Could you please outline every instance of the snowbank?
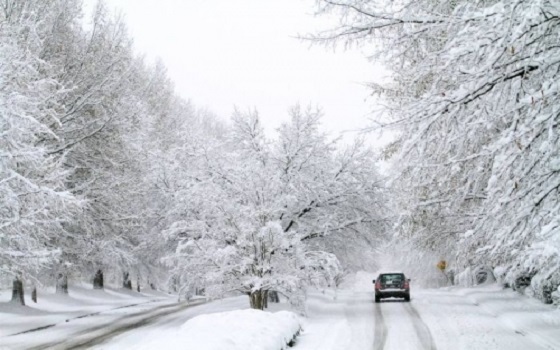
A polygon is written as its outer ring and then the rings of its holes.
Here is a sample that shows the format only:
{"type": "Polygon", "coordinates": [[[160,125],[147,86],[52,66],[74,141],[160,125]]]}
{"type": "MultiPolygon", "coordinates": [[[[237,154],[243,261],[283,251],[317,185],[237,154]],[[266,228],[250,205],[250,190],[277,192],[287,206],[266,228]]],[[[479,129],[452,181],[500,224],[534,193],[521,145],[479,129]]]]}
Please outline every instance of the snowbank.
{"type": "Polygon", "coordinates": [[[291,342],[299,332],[301,327],[296,314],[286,311],[281,311],[274,313],[270,313],[257,310],[239,310],[199,316],[186,322],[181,329],[186,340],[185,347],[199,350],[242,349],[278,350],[285,348],[287,344],[291,342]]]}
{"type": "Polygon", "coordinates": [[[164,349],[233,350],[277,350],[286,349],[299,333],[301,329],[300,321],[294,312],[282,311],[272,313],[249,309],[201,315],[193,318],[184,323],[181,328],[172,334],[162,332],[162,336],[151,340],[136,349],[164,349]]]}

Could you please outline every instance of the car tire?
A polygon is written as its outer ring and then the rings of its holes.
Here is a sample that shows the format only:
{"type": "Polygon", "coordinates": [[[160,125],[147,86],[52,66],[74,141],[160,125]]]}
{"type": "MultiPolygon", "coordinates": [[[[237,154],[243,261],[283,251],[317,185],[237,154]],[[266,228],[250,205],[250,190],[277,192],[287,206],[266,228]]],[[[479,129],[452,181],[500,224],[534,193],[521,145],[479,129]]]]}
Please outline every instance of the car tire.
{"type": "Polygon", "coordinates": [[[410,302],[410,295],[405,295],[404,300],[406,302],[410,302]]]}
{"type": "Polygon", "coordinates": [[[379,296],[375,296],[375,302],[378,303],[380,302],[380,297],[379,296]]]}

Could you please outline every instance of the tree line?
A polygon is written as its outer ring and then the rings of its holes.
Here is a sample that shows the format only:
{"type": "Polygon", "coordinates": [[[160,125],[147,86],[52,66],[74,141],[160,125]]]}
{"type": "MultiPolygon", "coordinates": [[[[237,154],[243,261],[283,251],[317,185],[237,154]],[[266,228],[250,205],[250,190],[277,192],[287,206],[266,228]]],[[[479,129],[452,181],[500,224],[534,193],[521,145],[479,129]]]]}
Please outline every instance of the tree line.
{"type": "Polygon", "coordinates": [[[363,265],[372,260],[364,245],[373,248],[385,231],[385,189],[375,167],[376,156],[361,140],[347,146],[320,131],[321,110],[296,106],[288,110],[290,120],[279,127],[274,137],[265,136],[257,111],[234,111],[231,121],[224,121],[177,95],[162,63],[150,64],[135,51],[122,17],[112,13],[102,1],[96,4],[91,18],[84,21],[81,0],[2,0],[0,14],[0,284],[13,283],[13,302],[23,303],[23,285],[56,285],[57,293],[68,294],[71,282],[87,281],[102,289],[108,280],[116,281],[126,288],[151,286],[187,295],[203,290],[208,296],[217,297],[233,291],[248,294],[252,307],[263,309],[269,291],[283,294],[297,306],[302,302],[306,285],[335,286],[344,269],[363,265]]]}
{"type": "Polygon", "coordinates": [[[558,128],[560,117],[559,89],[560,59],[560,4],[550,0],[486,1],[455,0],[451,1],[319,0],[319,13],[336,13],[340,19],[340,26],[311,38],[322,43],[356,45],[369,49],[375,46],[372,58],[384,63],[392,74],[388,82],[370,85],[386,107],[377,120],[381,127],[395,129],[396,140],[385,149],[385,155],[393,164],[392,197],[397,212],[395,240],[405,243],[414,257],[426,252],[451,262],[457,273],[466,272],[477,266],[490,266],[500,280],[512,285],[528,280],[536,296],[549,303],[555,295],[560,300],[560,254],[560,134],[558,128]]]}

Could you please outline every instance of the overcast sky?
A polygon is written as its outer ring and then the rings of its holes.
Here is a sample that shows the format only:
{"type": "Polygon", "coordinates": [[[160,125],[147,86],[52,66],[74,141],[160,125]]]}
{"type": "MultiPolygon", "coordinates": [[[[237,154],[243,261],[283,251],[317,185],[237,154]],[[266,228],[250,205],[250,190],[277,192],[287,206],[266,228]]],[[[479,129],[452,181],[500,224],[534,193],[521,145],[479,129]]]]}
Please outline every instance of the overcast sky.
{"type": "Polygon", "coordinates": [[[362,83],[377,79],[382,73],[358,51],[331,50],[321,46],[312,46],[294,37],[300,34],[306,34],[336,23],[333,18],[315,18],[313,0],[105,0],[110,6],[121,11],[124,15],[137,50],[151,59],[158,57],[164,62],[179,94],[200,107],[206,107],[224,118],[229,118],[235,105],[242,109],[256,108],[269,132],[275,129],[287,116],[288,107],[298,102],[303,105],[310,103],[322,107],[325,114],[323,121],[326,130],[334,132],[367,126],[367,116],[372,103],[368,98],[368,91],[362,83]]]}

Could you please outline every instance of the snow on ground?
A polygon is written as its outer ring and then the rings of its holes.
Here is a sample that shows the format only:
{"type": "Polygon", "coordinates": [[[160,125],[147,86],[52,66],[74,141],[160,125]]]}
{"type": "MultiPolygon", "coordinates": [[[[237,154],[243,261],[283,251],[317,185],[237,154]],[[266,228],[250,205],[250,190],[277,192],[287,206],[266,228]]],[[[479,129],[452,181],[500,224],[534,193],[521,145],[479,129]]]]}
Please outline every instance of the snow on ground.
{"type": "MultiPolygon", "coordinates": [[[[128,344],[131,348],[140,350],[145,349],[183,349],[216,350],[226,349],[237,350],[279,350],[285,348],[288,344],[300,330],[300,323],[298,318],[293,312],[283,311],[273,313],[250,309],[248,310],[239,310],[200,315],[189,320],[180,327],[169,332],[159,333],[142,343],[128,344]]],[[[120,346],[126,346],[122,342],[120,346]]]]}
{"type": "MultiPolygon", "coordinates": [[[[141,349],[139,348],[150,349],[144,346],[149,343],[154,339],[168,339],[172,341],[183,324],[189,320],[197,316],[230,311],[247,309],[249,306],[248,296],[237,296],[214,301],[188,308],[181,312],[167,316],[161,319],[156,323],[118,335],[106,342],[101,343],[91,347],[91,349],[116,350],[125,349],[141,349]]],[[[165,347],[157,347],[156,345],[155,349],[168,349],[165,347]]]]}
{"type": "MultiPolygon", "coordinates": [[[[312,291],[308,294],[307,317],[301,318],[302,330],[293,349],[297,350],[362,349],[490,349],[495,350],[560,349],[560,309],[494,285],[470,288],[450,287],[438,289],[418,289],[412,282],[411,302],[407,303],[397,299],[388,299],[376,304],[374,300],[372,279],[377,275],[362,272],[346,279],[340,289],[312,291]]],[[[287,317],[271,329],[279,332],[273,334],[284,340],[296,327],[292,314],[276,312],[290,307],[286,304],[271,304],[271,312],[260,312],[248,310],[248,297],[238,296],[196,305],[169,304],[164,306],[163,301],[105,312],[95,316],[73,320],[39,332],[9,337],[0,337],[0,349],[27,349],[39,345],[51,349],[86,348],[112,350],[117,349],[172,349],[176,344],[183,348],[198,348],[219,344],[213,348],[227,349],[250,348],[239,344],[253,336],[264,335],[265,323],[277,317],[287,317]],[[263,320],[250,319],[255,312],[262,316],[263,320]],[[185,345],[190,340],[196,344],[185,345]]],[[[42,309],[34,308],[23,313],[3,308],[0,312],[0,329],[5,334],[4,328],[21,328],[25,320],[33,323],[46,317],[58,317],[56,299],[45,296],[42,309]],[[13,320],[19,320],[15,326],[13,320]]],[[[81,302],[90,298],[91,311],[100,307],[92,290],[78,291],[71,297],[81,302]]],[[[84,311],[83,306],[63,301],[61,315],[84,311]]],[[[115,302],[120,290],[109,290],[104,297],[115,302]]],[[[120,298],[128,302],[135,299],[133,294],[120,298]]],[[[264,349],[255,337],[251,344],[264,349]]],[[[273,341],[274,336],[266,335],[266,339],[273,341]]]]}
{"type": "Polygon", "coordinates": [[[544,349],[560,349],[560,309],[550,305],[545,305],[534,299],[522,295],[494,284],[488,286],[469,288],[452,287],[435,290],[422,290],[417,292],[415,296],[414,305],[430,329],[438,346],[443,348],[452,347],[460,349],[505,349],[509,350],[544,349]]]}
{"type": "MultiPolygon", "coordinates": [[[[85,316],[98,314],[98,320],[109,320],[127,313],[136,312],[175,302],[174,298],[166,293],[150,290],[140,293],[133,291],[122,289],[105,288],[105,290],[94,290],[90,287],[84,286],[70,286],[68,297],[55,294],[53,288],[45,291],[39,290],[38,297],[38,303],[34,303],[30,298],[31,292],[26,290],[26,306],[15,305],[9,302],[11,298],[11,290],[0,290],[0,349],[10,343],[9,349],[14,348],[19,344],[25,344],[27,339],[37,340],[37,333],[28,333],[15,336],[9,336],[41,327],[58,328],[75,329],[79,326],[87,328],[91,325],[85,316]]],[[[57,332],[42,332],[40,340],[45,342],[60,337],[65,333],[57,332]]]]}
{"type": "Polygon", "coordinates": [[[304,330],[297,341],[296,350],[329,349],[446,349],[502,349],[507,350],[524,349],[560,349],[560,309],[494,285],[474,288],[453,287],[438,289],[415,289],[412,283],[412,301],[407,303],[397,299],[387,299],[376,305],[374,298],[372,281],[377,274],[360,272],[346,279],[341,290],[309,293],[308,316],[303,325],[304,330]]]}
{"type": "Polygon", "coordinates": [[[303,331],[297,341],[295,349],[356,349],[371,348],[373,342],[374,312],[372,298],[364,293],[358,295],[351,291],[346,290],[335,293],[330,291],[310,293],[307,308],[308,318],[304,320],[303,331]]]}
{"type": "Polygon", "coordinates": [[[301,350],[324,349],[371,349],[374,336],[374,306],[372,294],[373,287],[371,274],[361,272],[348,276],[337,291],[331,289],[310,292],[308,296],[307,311],[308,316],[304,321],[302,334],[298,338],[295,349],[301,350]]]}
{"type": "Polygon", "coordinates": [[[301,327],[299,320],[295,313],[287,311],[280,311],[275,313],[265,312],[258,310],[239,310],[199,316],[188,321],[181,327],[178,339],[182,339],[180,348],[190,348],[204,350],[217,350],[222,349],[243,350],[247,349],[264,350],[276,350],[284,348],[299,334],[301,327]]]}
{"type": "Polygon", "coordinates": [[[270,310],[265,312],[249,310],[249,301],[247,296],[243,295],[210,302],[202,305],[198,305],[162,319],[158,322],[117,336],[107,342],[91,347],[93,349],[113,350],[124,349],[214,349],[218,350],[227,349],[268,349],[281,350],[280,344],[285,344],[284,340],[289,340],[300,328],[300,318],[289,312],[285,311],[287,304],[269,304],[270,310]]]}

